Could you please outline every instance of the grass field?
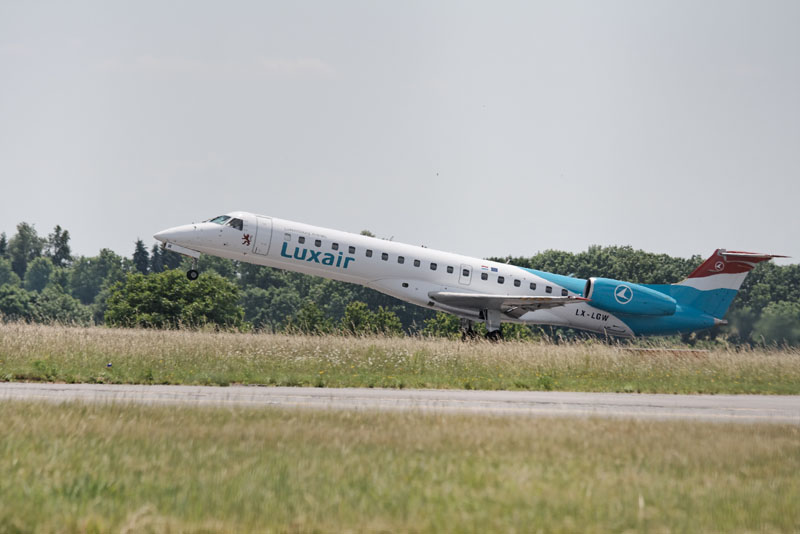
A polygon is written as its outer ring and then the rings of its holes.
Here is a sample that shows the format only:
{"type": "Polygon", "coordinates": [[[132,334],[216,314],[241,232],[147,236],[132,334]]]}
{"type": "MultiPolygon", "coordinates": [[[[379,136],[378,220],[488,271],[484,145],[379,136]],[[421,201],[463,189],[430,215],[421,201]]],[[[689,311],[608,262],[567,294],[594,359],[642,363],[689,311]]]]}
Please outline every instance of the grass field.
{"type": "Polygon", "coordinates": [[[13,323],[0,325],[0,381],[37,381],[229,385],[234,383],[296,386],[553,390],[670,393],[731,393],[800,394],[800,350],[753,350],[717,349],[706,353],[638,352],[599,343],[554,344],[525,342],[463,342],[441,339],[282,335],[60,327],[13,323]]]}
{"type": "Polygon", "coordinates": [[[792,426],[460,416],[170,407],[2,402],[0,406],[0,532],[317,532],[796,532],[800,527],[800,428],[792,426]]]}

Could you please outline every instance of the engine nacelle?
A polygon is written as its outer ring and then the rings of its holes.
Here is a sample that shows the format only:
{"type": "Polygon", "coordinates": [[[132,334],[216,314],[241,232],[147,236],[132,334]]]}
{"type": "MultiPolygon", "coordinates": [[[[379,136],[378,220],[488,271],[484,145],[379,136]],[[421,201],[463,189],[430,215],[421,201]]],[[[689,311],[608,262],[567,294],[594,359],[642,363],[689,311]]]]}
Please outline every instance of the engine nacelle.
{"type": "Polygon", "coordinates": [[[582,296],[589,299],[592,306],[614,313],[654,316],[665,316],[674,314],[678,303],[670,296],[652,289],[636,284],[610,279],[592,277],[587,282],[582,296]]]}

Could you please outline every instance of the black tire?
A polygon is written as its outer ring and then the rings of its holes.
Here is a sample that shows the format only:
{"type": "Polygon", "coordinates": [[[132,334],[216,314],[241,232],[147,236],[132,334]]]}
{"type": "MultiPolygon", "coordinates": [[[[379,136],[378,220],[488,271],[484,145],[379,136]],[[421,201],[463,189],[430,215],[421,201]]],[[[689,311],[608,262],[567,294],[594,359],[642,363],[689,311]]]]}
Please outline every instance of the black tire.
{"type": "Polygon", "coordinates": [[[187,271],[186,275],[189,280],[192,281],[196,280],[199,276],[199,272],[193,269],[192,269],[188,271],[187,271]]]}
{"type": "Polygon", "coordinates": [[[500,330],[494,330],[496,331],[487,332],[486,337],[487,340],[493,342],[497,342],[502,341],[502,334],[500,330]]]}

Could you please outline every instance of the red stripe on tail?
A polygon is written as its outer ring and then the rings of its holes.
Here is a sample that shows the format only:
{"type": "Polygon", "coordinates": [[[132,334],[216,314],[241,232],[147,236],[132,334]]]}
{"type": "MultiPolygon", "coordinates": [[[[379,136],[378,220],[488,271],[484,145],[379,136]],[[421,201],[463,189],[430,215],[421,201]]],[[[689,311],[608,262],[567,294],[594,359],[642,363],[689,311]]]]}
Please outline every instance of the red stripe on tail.
{"type": "Polygon", "coordinates": [[[709,276],[719,274],[736,274],[749,272],[760,262],[767,261],[773,258],[782,258],[786,256],[764,254],[736,251],[727,251],[724,249],[718,249],[702,264],[690,274],[688,278],[696,278],[709,276]]]}

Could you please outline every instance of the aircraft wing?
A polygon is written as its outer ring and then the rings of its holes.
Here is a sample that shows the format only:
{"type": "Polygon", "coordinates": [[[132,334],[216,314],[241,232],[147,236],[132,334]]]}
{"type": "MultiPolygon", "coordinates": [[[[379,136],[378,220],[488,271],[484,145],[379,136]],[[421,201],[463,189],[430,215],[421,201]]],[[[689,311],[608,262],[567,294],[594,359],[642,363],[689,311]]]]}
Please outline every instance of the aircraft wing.
{"type": "Polygon", "coordinates": [[[427,295],[434,301],[446,305],[459,308],[477,309],[481,310],[486,309],[498,310],[504,313],[519,316],[526,312],[550,308],[588,301],[589,299],[583,297],[569,296],[518,296],[469,293],[441,292],[432,292],[427,295]]]}

